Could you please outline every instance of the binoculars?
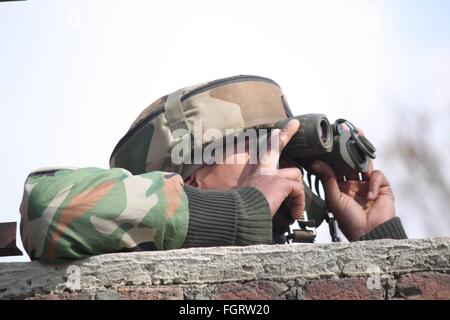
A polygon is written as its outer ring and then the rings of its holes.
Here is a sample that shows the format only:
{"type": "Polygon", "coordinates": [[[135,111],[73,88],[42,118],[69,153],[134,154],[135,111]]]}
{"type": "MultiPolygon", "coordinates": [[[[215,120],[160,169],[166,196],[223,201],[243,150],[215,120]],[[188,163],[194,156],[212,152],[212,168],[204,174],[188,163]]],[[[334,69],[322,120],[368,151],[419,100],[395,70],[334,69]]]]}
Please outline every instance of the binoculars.
{"type": "MultiPolygon", "coordinates": [[[[337,177],[355,176],[368,170],[369,158],[374,159],[376,150],[367,138],[359,134],[354,125],[347,120],[338,119],[332,125],[324,114],[306,114],[286,119],[275,124],[274,128],[282,128],[290,119],[297,119],[301,123],[298,131],[291,139],[282,151],[282,155],[295,163],[302,169],[308,172],[307,178],[309,186],[304,182],[305,198],[305,209],[308,219],[298,221],[300,229],[296,230],[292,233],[288,230],[274,230],[274,237],[274,241],[282,244],[283,240],[275,239],[281,233],[289,232],[286,240],[291,240],[295,242],[313,242],[315,234],[306,227],[318,227],[325,219],[329,224],[332,241],[338,241],[336,223],[333,217],[328,212],[326,202],[320,197],[319,178],[315,178],[315,186],[316,194],[312,192],[312,186],[311,175],[317,175],[311,165],[312,161],[319,160],[326,162],[334,171],[337,177]]],[[[282,205],[290,213],[290,200],[288,197],[282,205]]]]}

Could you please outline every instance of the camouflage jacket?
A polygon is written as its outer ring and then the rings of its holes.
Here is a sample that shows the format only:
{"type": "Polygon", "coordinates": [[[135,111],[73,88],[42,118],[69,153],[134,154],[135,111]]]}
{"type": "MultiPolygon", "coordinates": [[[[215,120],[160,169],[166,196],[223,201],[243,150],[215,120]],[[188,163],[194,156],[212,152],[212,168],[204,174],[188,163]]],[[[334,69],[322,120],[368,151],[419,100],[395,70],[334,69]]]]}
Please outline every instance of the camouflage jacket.
{"type": "Polygon", "coordinates": [[[20,231],[24,247],[31,259],[51,263],[106,253],[135,250],[174,249],[183,247],[256,244],[257,243],[272,243],[272,230],[270,208],[263,194],[254,188],[244,187],[235,191],[225,191],[203,190],[185,185],[180,175],[158,171],[135,175],[124,169],[118,168],[109,169],[91,168],[73,169],[63,168],[38,170],[30,174],[26,180],[22,202],[20,207],[21,219],[20,231]]]}
{"type": "Polygon", "coordinates": [[[114,169],[85,168],[79,169],[46,170],[32,173],[26,180],[21,208],[21,232],[24,247],[32,259],[55,262],[59,260],[79,258],[86,256],[135,248],[140,244],[151,243],[157,249],[168,249],[179,248],[184,242],[188,226],[188,204],[186,195],[183,191],[183,180],[179,175],[156,172],[134,175],[123,169],[114,169]]]}

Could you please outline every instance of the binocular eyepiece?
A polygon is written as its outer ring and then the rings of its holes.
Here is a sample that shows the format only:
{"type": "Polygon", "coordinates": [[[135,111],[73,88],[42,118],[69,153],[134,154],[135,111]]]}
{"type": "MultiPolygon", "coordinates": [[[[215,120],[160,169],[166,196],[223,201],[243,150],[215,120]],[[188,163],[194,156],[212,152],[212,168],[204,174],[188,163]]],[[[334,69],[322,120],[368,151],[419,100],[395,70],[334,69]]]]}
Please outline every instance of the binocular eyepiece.
{"type": "Polygon", "coordinates": [[[284,149],[283,154],[297,163],[309,172],[315,172],[309,165],[315,160],[321,160],[329,164],[334,169],[336,176],[344,176],[355,173],[367,171],[369,158],[375,159],[375,148],[368,139],[358,133],[354,125],[348,121],[343,119],[339,119],[332,125],[324,114],[306,114],[286,119],[275,124],[275,128],[282,128],[290,119],[297,119],[300,123],[300,127],[298,131],[291,139],[284,149]]]}

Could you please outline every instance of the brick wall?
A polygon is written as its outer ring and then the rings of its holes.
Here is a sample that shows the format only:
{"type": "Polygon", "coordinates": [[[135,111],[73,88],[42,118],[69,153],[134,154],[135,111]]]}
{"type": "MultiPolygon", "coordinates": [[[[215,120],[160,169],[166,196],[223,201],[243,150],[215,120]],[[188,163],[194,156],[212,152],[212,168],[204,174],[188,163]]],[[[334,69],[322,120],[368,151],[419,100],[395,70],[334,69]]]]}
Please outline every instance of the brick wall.
{"type": "Polygon", "coordinates": [[[384,240],[350,243],[312,245],[308,244],[238,247],[203,248],[156,252],[126,253],[102,255],[64,265],[43,265],[37,262],[21,263],[0,263],[0,299],[7,299],[298,299],[450,299],[450,238],[437,238],[416,240],[384,240]]]}

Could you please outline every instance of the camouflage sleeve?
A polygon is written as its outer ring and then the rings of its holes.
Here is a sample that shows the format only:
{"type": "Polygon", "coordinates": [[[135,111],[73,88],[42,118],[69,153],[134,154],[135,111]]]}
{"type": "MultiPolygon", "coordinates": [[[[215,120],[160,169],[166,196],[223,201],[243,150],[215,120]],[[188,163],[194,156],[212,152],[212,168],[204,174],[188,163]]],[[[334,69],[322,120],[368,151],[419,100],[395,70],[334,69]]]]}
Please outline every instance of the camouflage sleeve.
{"type": "Polygon", "coordinates": [[[156,171],[135,176],[123,169],[82,168],[84,169],[65,169],[38,171],[30,174],[26,181],[20,210],[21,216],[21,234],[24,247],[31,259],[38,259],[45,262],[57,262],[105,253],[140,249],[141,245],[158,249],[173,249],[181,247],[186,237],[189,217],[187,197],[183,190],[183,179],[178,175],[156,171]]]}

